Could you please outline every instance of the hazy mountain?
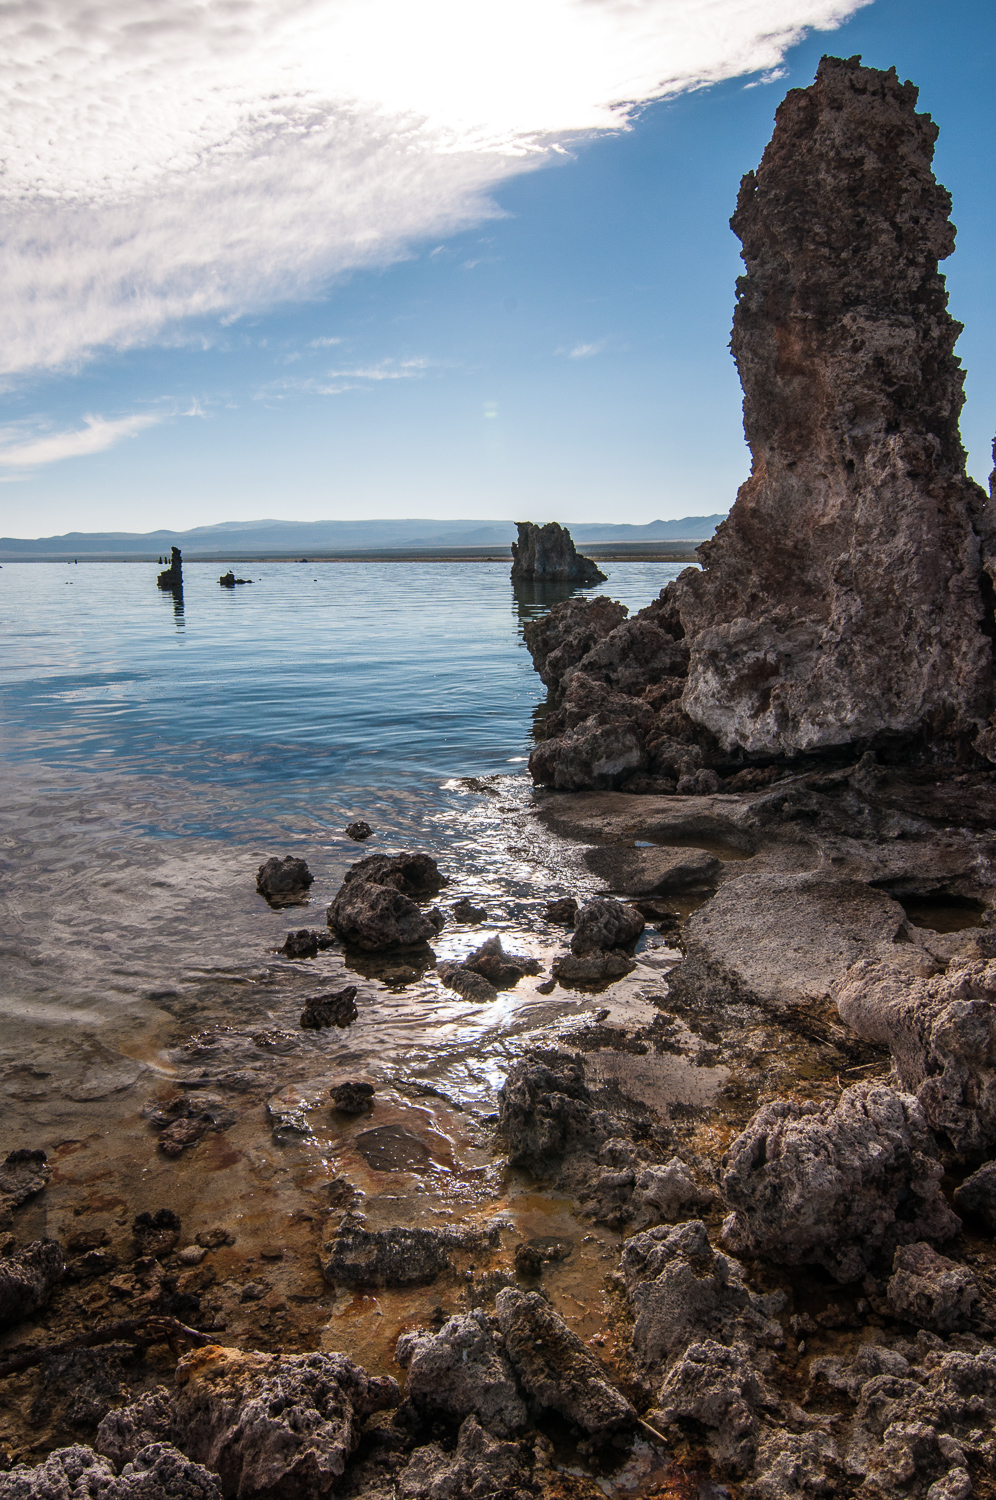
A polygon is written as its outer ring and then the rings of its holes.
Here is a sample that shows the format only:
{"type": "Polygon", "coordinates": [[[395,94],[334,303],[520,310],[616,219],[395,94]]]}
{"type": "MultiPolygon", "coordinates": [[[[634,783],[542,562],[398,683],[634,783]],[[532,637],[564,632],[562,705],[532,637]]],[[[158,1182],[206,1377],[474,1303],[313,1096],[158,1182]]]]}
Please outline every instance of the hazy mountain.
{"type": "MultiPolygon", "coordinates": [[[[507,547],[516,536],[514,522],[467,520],[388,520],[293,522],[265,519],[241,522],[229,522],[182,531],[68,533],[58,536],[33,539],[0,538],[0,556],[14,561],[19,557],[109,556],[154,557],[176,544],[187,557],[222,555],[228,551],[242,555],[306,555],[311,552],[410,548],[483,547],[507,547]]],[[[579,544],[603,542],[700,541],[710,536],[723,516],[718,514],[633,525],[582,523],[568,527],[579,544]]]]}

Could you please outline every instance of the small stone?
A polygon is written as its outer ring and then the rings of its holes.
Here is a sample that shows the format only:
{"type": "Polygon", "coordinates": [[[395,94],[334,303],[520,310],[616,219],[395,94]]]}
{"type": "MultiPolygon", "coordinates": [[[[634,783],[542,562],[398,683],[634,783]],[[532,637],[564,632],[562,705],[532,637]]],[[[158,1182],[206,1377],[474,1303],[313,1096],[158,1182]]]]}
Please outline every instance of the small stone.
{"type": "Polygon", "coordinates": [[[209,1229],[200,1231],[195,1237],[196,1244],[206,1249],[213,1250],[236,1244],[236,1237],[232,1232],[220,1226],[216,1226],[209,1229]]]}
{"type": "Polygon", "coordinates": [[[300,1024],[303,1029],[318,1030],[334,1026],[341,1029],[348,1027],[359,1016],[355,1001],[358,987],[350,985],[340,990],[308,998],[300,1018],[300,1024]]]}
{"type": "Polygon", "coordinates": [[[177,1252],[177,1260],[182,1264],[188,1266],[196,1266],[203,1260],[206,1254],[206,1248],[200,1245],[195,1244],[184,1247],[177,1252]]]}
{"type": "Polygon", "coordinates": [[[260,1247],[259,1253],[261,1259],[268,1261],[281,1261],[284,1257],[284,1251],[281,1247],[273,1245],[260,1247]]]}
{"type": "Polygon", "coordinates": [[[312,929],[300,929],[300,930],[288,932],[282,946],[276,951],[291,959],[310,959],[316,957],[318,952],[327,949],[333,945],[334,941],[332,934],[312,929]]]}
{"type": "Polygon", "coordinates": [[[368,1082],[360,1080],[347,1080],[331,1087],[330,1095],[334,1108],[347,1115],[358,1115],[371,1112],[375,1091],[374,1086],[368,1082]]]}
{"type": "Polygon", "coordinates": [[[453,990],[470,1003],[487,1003],[498,999],[498,991],[492,983],[482,975],[454,962],[442,962],[437,965],[437,973],[440,980],[446,987],[453,990]]]}
{"type": "Polygon", "coordinates": [[[549,902],[545,908],[545,915],[548,921],[555,924],[573,928],[579,908],[577,900],[572,897],[563,897],[549,902]]]}
{"type": "Polygon", "coordinates": [[[463,897],[451,907],[452,916],[459,922],[465,924],[472,924],[487,920],[488,912],[486,908],[474,905],[469,898],[463,897]]]}
{"type": "Polygon", "coordinates": [[[239,1299],[241,1303],[251,1303],[260,1301],[266,1296],[268,1288],[261,1283],[253,1282],[249,1282],[242,1287],[239,1299]]]}
{"type": "Polygon", "coordinates": [[[143,1212],[136,1216],[132,1225],[132,1230],[139,1256],[160,1258],[172,1251],[177,1244],[181,1227],[180,1217],[172,1210],[161,1208],[153,1213],[143,1212]]]}
{"type": "Polygon", "coordinates": [[[478,949],[463,961],[462,967],[482,976],[498,989],[513,987],[524,975],[541,973],[542,966],[539,961],[527,956],[509,954],[504,950],[499,934],[495,935],[484,942],[478,949]]]}
{"type": "Polygon", "coordinates": [[[271,857],[260,866],[257,873],[256,890],[275,909],[291,905],[305,904],[308,898],[308,891],[314,879],[304,860],[286,855],[283,859],[271,857]]]}
{"type": "Polygon", "coordinates": [[[357,820],[347,825],[345,829],[345,835],[349,838],[355,841],[362,841],[372,836],[373,831],[369,824],[363,820],[357,820]]]}

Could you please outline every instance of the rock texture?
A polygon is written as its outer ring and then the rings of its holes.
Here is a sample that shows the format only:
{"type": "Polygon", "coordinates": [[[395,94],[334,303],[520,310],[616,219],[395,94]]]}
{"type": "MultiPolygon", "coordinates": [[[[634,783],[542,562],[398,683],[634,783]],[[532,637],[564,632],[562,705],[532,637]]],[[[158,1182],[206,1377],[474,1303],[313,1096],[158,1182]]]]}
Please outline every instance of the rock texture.
{"type": "Polygon", "coordinates": [[[222,1492],[217,1477],[202,1466],[192,1462],[170,1444],[161,1442],[143,1448],[118,1476],[107,1460],[88,1447],[79,1445],[56,1450],[34,1468],[19,1464],[0,1476],[0,1497],[4,1500],[221,1500],[222,1492]]]}
{"type": "Polygon", "coordinates": [[[161,590],[182,593],[183,584],[182,575],[182,558],[180,549],[172,547],[168,567],[157,575],[157,585],[161,590]]]}
{"type": "Polygon", "coordinates": [[[569,530],[554,522],[541,526],[528,522],[518,522],[517,526],[518,540],[512,544],[511,582],[573,582],[583,587],[605,581],[606,577],[591,560],[578,554],[569,530]]]}
{"type": "Polygon", "coordinates": [[[950,1239],[960,1229],[960,1220],[948,1207],[939,1189],[943,1172],[919,1106],[913,1098],[880,1086],[860,1083],[844,1091],[837,1105],[778,1101],[762,1107],[725,1156],[721,1191],[731,1214],[724,1226],[724,1240],[736,1254],[760,1255],[786,1265],[819,1264],[841,1283],[859,1279],[881,1253],[891,1254],[899,1244],[950,1239]]]}
{"type": "Polygon", "coordinates": [[[553,1410],[588,1433],[600,1433],[631,1424],[635,1414],[629,1402],[611,1383],[595,1359],[540,1293],[506,1288],[496,1298],[496,1314],[507,1352],[521,1383],[536,1408],[553,1410]]]}
{"type": "Polygon", "coordinates": [[[44,1306],[53,1288],[65,1276],[65,1263],[61,1247],[55,1240],[44,1239],[32,1242],[21,1250],[0,1260],[0,1327],[9,1327],[32,1315],[44,1306]]]}
{"type": "Polygon", "coordinates": [[[347,944],[368,952],[377,952],[399,947],[410,947],[424,944],[436,936],[436,928],[428,916],[407,896],[397,889],[360,880],[353,880],[342,887],[328,908],[327,919],[329,927],[347,944]]]}
{"type": "Polygon", "coordinates": [[[256,890],[274,908],[307,903],[309,889],[314,880],[305,860],[291,856],[279,857],[270,857],[257,870],[256,890]]]}
{"type": "Polygon", "coordinates": [[[396,1348],[396,1361],[409,1372],[404,1393],[422,1415],[430,1416],[442,1414],[459,1419],[472,1415],[492,1434],[505,1438],[524,1427],[528,1413],[516,1387],[513,1371],[504,1352],[497,1347],[487,1319],[481,1311],[475,1311],[450,1318],[435,1335],[419,1331],[403,1335],[396,1348]]]}

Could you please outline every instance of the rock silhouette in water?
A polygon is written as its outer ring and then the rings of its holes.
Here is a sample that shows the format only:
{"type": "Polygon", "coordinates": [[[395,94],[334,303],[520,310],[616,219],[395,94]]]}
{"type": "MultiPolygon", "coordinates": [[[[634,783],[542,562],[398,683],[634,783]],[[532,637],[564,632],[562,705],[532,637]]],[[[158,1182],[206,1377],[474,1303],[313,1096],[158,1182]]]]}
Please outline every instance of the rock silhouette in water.
{"type": "Polygon", "coordinates": [[[569,531],[555,522],[540,526],[528,522],[518,522],[517,527],[518,541],[512,544],[513,559],[511,577],[513,583],[545,581],[558,582],[572,582],[585,586],[605,581],[606,577],[591,560],[578,554],[569,531]]]}
{"type": "Polygon", "coordinates": [[[182,560],[180,548],[172,547],[170,557],[169,566],[157,576],[157,584],[160,589],[177,593],[182,593],[183,584],[182,575],[182,560]]]}
{"type": "Polygon", "coordinates": [[[986,496],[967,476],[958,426],[964,376],[953,349],[962,327],[951,318],[937,263],[955,248],[949,196],[930,171],[937,126],[916,108],[918,90],[887,72],[824,56],[813,86],[787,94],[759,169],[744,176],[733,220],[748,273],[739,279],[732,343],[744,391],[744,424],[754,463],[729,517],[699,550],[703,570],[682,573],[675,591],[691,655],[684,710],[730,749],[787,754],[878,738],[948,737],[975,731],[991,711],[991,646],[985,632],[979,532],[986,496]]]}

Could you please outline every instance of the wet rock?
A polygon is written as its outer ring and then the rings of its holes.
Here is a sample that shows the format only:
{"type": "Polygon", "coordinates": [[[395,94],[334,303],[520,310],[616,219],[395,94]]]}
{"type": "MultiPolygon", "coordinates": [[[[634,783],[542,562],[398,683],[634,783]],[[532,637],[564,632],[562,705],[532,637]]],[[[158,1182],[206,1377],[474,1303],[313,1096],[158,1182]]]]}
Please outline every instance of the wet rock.
{"type": "Polygon", "coordinates": [[[183,584],[182,575],[182,555],[180,549],[173,547],[171,549],[169,566],[157,575],[157,586],[162,590],[182,593],[183,584]]]}
{"type": "Polygon", "coordinates": [[[499,934],[495,934],[463,961],[462,967],[483,977],[497,989],[513,987],[524,975],[534,975],[542,971],[542,963],[527,956],[505,953],[499,934]]]}
{"type": "Polygon", "coordinates": [[[928,1244],[917,1243],[898,1247],[893,1262],[893,1274],[888,1283],[887,1299],[891,1313],[920,1327],[946,1332],[969,1326],[973,1308],[979,1297],[979,1290],[974,1277],[968,1269],[940,1255],[928,1244]]]}
{"type": "Polygon", "coordinates": [[[700,1210],[714,1204],[716,1196],[712,1191],[700,1188],[683,1162],[676,1157],[663,1164],[644,1165],[636,1174],[628,1217],[635,1232],[662,1223],[672,1223],[692,1217],[695,1210],[700,1210]]]}
{"type": "Polygon", "coordinates": [[[633,773],[644,770],[647,763],[643,740],[631,722],[600,723],[594,715],[558,738],[543,741],[534,748],[529,757],[529,771],[535,784],[568,791],[590,788],[612,789],[633,773]]]}
{"type": "Polygon", "coordinates": [[[533,1237],[516,1247],[514,1258],[515,1271],[517,1275],[530,1278],[538,1278],[547,1264],[560,1262],[570,1257],[573,1249],[573,1242],[549,1236],[533,1237]]]}
{"type": "Polygon", "coordinates": [[[177,1096],[165,1102],[152,1099],[141,1112],[153,1128],[159,1131],[158,1146],[167,1157],[175,1158],[202,1139],[209,1131],[227,1129],[236,1120],[236,1114],[217,1096],[197,1091],[177,1096]]]}
{"type": "Polygon", "coordinates": [[[65,1264],[61,1247],[55,1240],[41,1239],[32,1242],[22,1249],[0,1260],[0,1327],[9,1327],[32,1315],[45,1305],[53,1287],[64,1278],[65,1264]]]}
{"type": "Polygon", "coordinates": [[[570,945],[572,953],[577,957],[618,949],[631,949],[644,930],[645,921],[634,908],[608,898],[599,898],[586,903],[578,912],[570,945]]]}
{"type": "Polygon", "coordinates": [[[193,1463],[169,1443],[161,1443],[145,1447],[117,1476],[109,1463],[90,1448],[80,1445],[55,1450],[41,1463],[33,1468],[20,1464],[0,1476],[0,1497],[4,1500],[221,1500],[222,1491],[216,1476],[200,1465],[193,1463]]]}
{"type": "Polygon", "coordinates": [[[370,1167],[377,1171],[405,1171],[420,1174],[430,1171],[435,1165],[428,1145],[416,1135],[396,1124],[389,1124],[362,1132],[355,1137],[356,1148],[370,1167]]]}
{"type": "Polygon", "coordinates": [[[636,849],[610,845],[601,845],[586,851],[584,857],[588,868],[605,880],[613,891],[628,896],[646,897],[706,887],[713,883],[721,868],[720,860],[704,850],[695,848],[665,847],[650,849],[636,849]]]}
{"type": "Polygon", "coordinates": [[[471,1249],[498,1245],[497,1230],[467,1231],[396,1227],[373,1231],[367,1230],[351,1219],[344,1219],[334,1240],[330,1257],[322,1268],[325,1279],[332,1284],[384,1286],[426,1285],[449,1267],[448,1248],[471,1249]]]}
{"type": "Polygon", "coordinates": [[[453,990],[471,1003],[486,1003],[498,999],[498,990],[484,975],[468,969],[462,964],[444,961],[437,964],[436,969],[441,982],[448,988],[453,990]]]}
{"type": "Polygon", "coordinates": [[[446,922],[446,916],[438,905],[431,908],[426,914],[436,933],[441,932],[446,922]]]}
{"type": "Polygon", "coordinates": [[[303,1029],[318,1030],[334,1026],[341,1029],[348,1027],[359,1016],[355,1001],[358,987],[349,985],[340,990],[309,997],[301,1014],[300,1024],[303,1029]]]}
{"type": "Polygon", "coordinates": [[[598,642],[628,616],[628,608],[604,596],[593,599],[575,598],[559,603],[545,616],[526,622],[523,629],[525,643],[532,657],[534,668],[547,688],[558,689],[566,674],[582,660],[598,642]]]}
{"type": "Polygon", "coordinates": [[[256,888],[273,909],[277,909],[291,905],[306,904],[310,887],[314,879],[304,860],[290,856],[281,858],[271,857],[260,866],[257,873],[256,888]]]}
{"type": "Polygon", "coordinates": [[[985,1164],[967,1178],[954,1193],[954,1202],[957,1210],[961,1215],[980,1221],[990,1235],[996,1236],[996,1161],[985,1164]]]}
{"type": "Polygon", "coordinates": [[[813,1011],[826,1002],[834,982],[844,978],[850,966],[882,944],[893,945],[905,929],[905,911],[894,899],[861,883],[809,874],[747,874],[727,883],[688,919],[682,932],[686,959],[669,977],[669,986],[679,995],[714,997],[716,1003],[733,1001],[757,1004],[774,1012],[813,1011]]]}
{"type": "Polygon", "coordinates": [[[637,964],[625,953],[619,950],[609,952],[594,952],[581,957],[570,954],[561,955],[554,959],[551,969],[554,979],[565,987],[598,990],[632,972],[637,964]]]}
{"type": "Polygon", "coordinates": [[[356,880],[394,889],[413,899],[421,899],[434,896],[449,883],[448,877],[442,875],[435,860],[422,853],[404,853],[393,856],[379,855],[369,856],[348,869],[344,877],[345,886],[356,880]]]}
{"type": "Polygon", "coordinates": [[[561,1162],[567,1151],[595,1148],[609,1132],[600,1120],[584,1078],[582,1059],[576,1055],[550,1049],[529,1051],[513,1066],[498,1094],[500,1128],[505,1138],[510,1164],[523,1166],[538,1175],[547,1173],[561,1162]]]}
{"type": "Polygon", "coordinates": [[[439,1444],[435,1443],[416,1449],[399,1479],[397,1493],[400,1500],[530,1500],[535,1493],[530,1481],[530,1472],[519,1444],[491,1438],[473,1416],[468,1416],[461,1426],[456,1447],[452,1454],[447,1454],[439,1444]]]}
{"type": "Polygon", "coordinates": [[[225,574],[220,576],[218,581],[221,586],[227,588],[233,588],[239,585],[251,584],[252,580],[236,577],[231,569],[225,574]]]}
{"type": "Polygon", "coordinates": [[[311,929],[300,929],[300,930],[288,932],[282,945],[278,952],[291,959],[308,959],[316,957],[319,951],[325,950],[333,945],[334,939],[330,933],[311,929]]]}
{"type": "Polygon", "coordinates": [[[552,923],[572,928],[574,924],[579,908],[577,900],[573,897],[562,897],[547,903],[545,910],[546,919],[552,923]]]}
{"type": "Polygon", "coordinates": [[[732,224],[743,245],[746,275],[739,280],[732,346],[744,389],[744,423],[754,469],[714,539],[699,549],[702,571],[686,570],[674,590],[691,653],[684,710],[728,745],[778,755],[930,729],[938,737],[971,731],[988,717],[992,675],[974,519],[984,510],[984,495],[966,475],[958,425],[964,375],[952,351],[960,328],[949,316],[937,263],[954,249],[949,197],[930,172],[936,126],[916,109],[917,90],[895,74],[826,56],[810,89],[792,90],[777,111],[775,132],[757,171],[744,176],[732,224]]]}
{"type": "Polygon", "coordinates": [[[349,1115],[358,1115],[372,1111],[375,1091],[373,1084],[362,1080],[346,1080],[330,1088],[330,1096],[334,1107],[342,1113],[349,1115]]]}
{"type": "Polygon", "coordinates": [[[229,1349],[215,1345],[191,1352],[176,1366],[172,1418],[173,1430],[188,1456],[217,1473],[226,1497],[300,1496],[302,1500],[323,1500],[343,1474],[347,1460],[358,1443],[361,1423],[368,1414],[398,1404],[397,1383],[388,1377],[372,1377],[344,1355],[314,1352],[300,1355],[273,1355],[229,1349]]]}
{"type": "Polygon", "coordinates": [[[780,1294],[760,1298],[747,1288],[741,1262],[711,1247],[705,1225],[698,1220],[673,1228],[658,1227],[639,1233],[625,1242],[619,1267],[636,1315],[632,1339],[634,1359],[651,1380],[658,1380],[689,1345],[705,1340],[750,1348],[781,1343],[783,1332],[774,1315],[785,1302],[780,1294]]]}
{"type": "Polygon", "coordinates": [[[609,1382],[606,1373],[541,1294],[506,1287],[496,1298],[496,1314],[507,1352],[524,1390],[538,1409],[555,1411],[590,1434],[602,1433],[630,1424],[636,1416],[628,1400],[609,1382]]]}
{"type": "Polygon", "coordinates": [[[519,1395],[509,1361],[495,1344],[486,1314],[477,1310],[450,1318],[435,1335],[420,1330],[402,1335],[398,1343],[395,1358],[409,1372],[404,1393],[422,1415],[430,1417],[441,1414],[461,1420],[471,1414],[491,1433],[504,1438],[524,1427],[528,1413],[519,1395]]]}
{"type": "Polygon", "coordinates": [[[522,582],[547,581],[573,582],[583,587],[606,581],[606,577],[591,560],[578,554],[569,531],[557,523],[552,522],[542,526],[527,522],[517,522],[518,541],[512,544],[512,558],[511,579],[513,583],[522,582]]]}
{"type": "Polygon", "coordinates": [[[954,962],[945,973],[930,975],[926,955],[908,954],[877,956],[856,964],[835,986],[834,995],[841,1018],[858,1036],[889,1045],[901,1086],[916,1097],[931,1128],[944,1135],[959,1154],[971,1158],[996,1151],[996,961],[954,962]]]}
{"type": "Polygon", "coordinates": [[[294,1145],[312,1137],[314,1133],[308,1115],[308,1102],[292,1086],[267,1100],[267,1113],[274,1142],[281,1145],[294,1145]]]}
{"type": "Polygon", "coordinates": [[[659,1394],[659,1415],[666,1423],[691,1419],[702,1424],[708,1430],[707,1447],[713,1459],[725,1473],[740,1478],[753,1467],[764,1410],[778,1408],[778,1401],[751,1361],[749,1348],[741,1344],[726,1347],[708,1339],[691,1345],[682,1352],[666,1376],[659,1394]]]}
{"type": "Polygon", "coordinates": [[[451,907],[452,916],[459,922],[465,924],[474,924],[486,920],[488,916],[487,908],[475,905],[469,898],[463,897],[451,907]]]}
{"type": "Polygon", "coordinates": [[[177,1252],[177,1259],[183,1266],[195,1266],[200,1264],[204,1259],[207,1253],[206,1249],[195,1244],[184,1247],[177,1252]]]}
{"type": "Polygon", "coordinates": [[[898,1245],[951,1238],[961,1225],[944,1201],[939,1186],[943,1172],[919,1106],[913,1097],[879,1086],[861,1083],[844,1091],[837,1105],[778,1101],[761,1108],[725,1155],[721,1191],[731,1214],[724,1226],[724,1240],[736,1254],[762,1255],[783,1265],[821,1264],[839,1282],[861,1278],[879,1254],[891,1255],[898,1245]]]}
{"type": "Polygon", "coordinates": [[[19,1148],[9,1152],[0,1167],[0,1214],[11,1211],[45,1188],[52,1172],[44,1151],[30,1148],[19,1148]]]}
{"type": "Polygon", "coordinates": [[[181,1227],[180,1216],[170,1209],[161,1208],[153,1212],[141,1212],[133,1219],[132,1230],[137,1254],[142,1257],[162,1258],[170,1253],[178,1243],[181,1227]]]}
{"type": "Polygon", "coordinates": [[[357,820],[347,825],[344,831],[346,836],[355,841],[362,841],[373,835],[373,830],[367,822],[363,820],[357,820]]]}
{"type": "Polygon", "coordinates": [[[399,947],[415,947],[426,943],[437,935],[435,926],[410,898],[394,887],[354,879],[342,887],[329,907],[327,916],[328,924],[347,944],[365,952],[379,952],[399,947]]]}
{"type": "Polygon", "coordinates": [[[235,1244],[236,1238],[232,1232],[221,1226],[215,1226],[210,1229],[199,1231],[195,1237],[196,1244],[210,1250],[214,1250],[235,1244]]]}

